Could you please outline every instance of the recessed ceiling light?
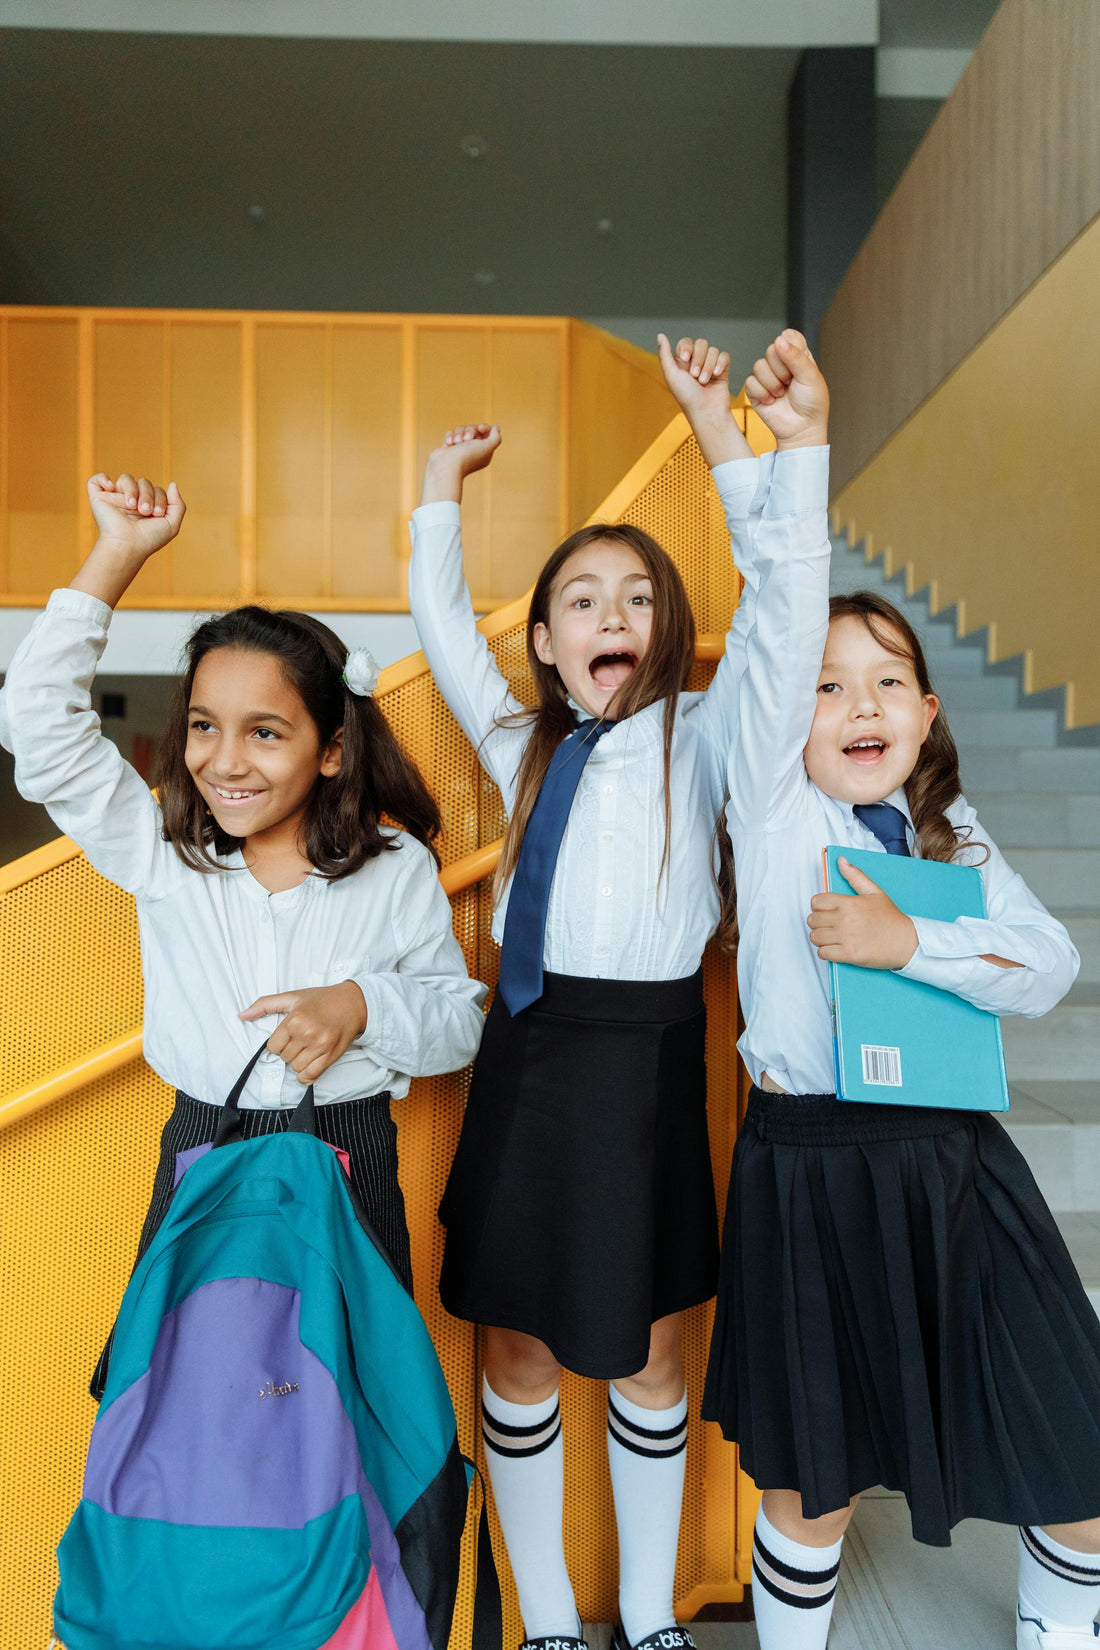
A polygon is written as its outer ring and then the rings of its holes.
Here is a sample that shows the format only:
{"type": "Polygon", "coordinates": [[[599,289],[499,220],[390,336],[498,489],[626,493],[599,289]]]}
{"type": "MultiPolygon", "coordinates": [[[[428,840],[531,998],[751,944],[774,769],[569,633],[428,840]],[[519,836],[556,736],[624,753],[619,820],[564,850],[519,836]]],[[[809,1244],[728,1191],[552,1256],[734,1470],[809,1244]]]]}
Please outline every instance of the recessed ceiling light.
{"type": "Polygon", "coordinates": [[[264,220],[266,216],[266,208],[261,204],[255,203],[249,205],[247,209],[247,214],[250,219],[256,222],[264,220]]]}
{"type": "Polygon", "coordinates": [[[485,138],[477,135],[469,135],[462,138],[459,146],[462,153],[470,160],[479,160],[485,157],[489,150],[489,144],[485,138]]]}
{"type": "Polygon", "coordinates": [[[598,233],[606,235],[612,233],[614,228],[614,223],[610,218],[604,217],[596,221],[596,229],[598,233]]]}
{"type": "Polygon", "coordinates": [[[479,269],[474,272],[474,282],[480,285],[487,286],[494,283],[496,279],[496,272],[490,269],[479,269]]]}

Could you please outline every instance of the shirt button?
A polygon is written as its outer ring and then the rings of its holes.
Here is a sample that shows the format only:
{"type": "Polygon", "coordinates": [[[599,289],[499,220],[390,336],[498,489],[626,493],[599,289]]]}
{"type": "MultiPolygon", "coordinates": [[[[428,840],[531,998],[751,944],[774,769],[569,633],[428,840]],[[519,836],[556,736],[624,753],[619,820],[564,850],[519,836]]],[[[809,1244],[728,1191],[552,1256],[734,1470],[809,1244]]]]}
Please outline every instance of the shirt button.
{"type": "Polygon", "coordinates": [[[600,945],[596,947],[595,954],[601,957],[607,956],[609,953],[609,945],[600,945]]]}
{"type": "Polygon", "coordinates": [[[603,787],[603,791],[605,795],[610,795],[614,794],[615,786],[613,783],[605,783],[603,787]]]}
{"type": "Polygon", "coordinates": [[[614,832],[610,831],[604,831],[602,834],[602,840],[605,842],[614,842],[614,832]]]}
{"type": "Polygon", "coordinates": [[[611,896],[612,892],[611,886],[604,886],[601,890],[601,895],[605,897],[611,896]]]}

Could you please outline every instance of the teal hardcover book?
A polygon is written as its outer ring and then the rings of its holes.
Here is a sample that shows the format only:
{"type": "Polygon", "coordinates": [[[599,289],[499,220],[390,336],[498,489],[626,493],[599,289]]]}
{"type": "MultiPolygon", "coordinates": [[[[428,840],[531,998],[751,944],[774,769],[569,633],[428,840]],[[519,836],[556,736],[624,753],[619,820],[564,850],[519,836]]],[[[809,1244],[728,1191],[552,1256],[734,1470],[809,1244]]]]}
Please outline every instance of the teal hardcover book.
{"type": "MultiPolygon", "coordinates": [[[[988,1111],[1007,1111],[1009,1101],[999,1017],[972,1005],[952,993],[886,970],[830,963],[837,1094],[844,1100],[988,1111]]],[[[906,915],[941,920],[986,916],[981,872],[976,868],[829,845],[824,851],[826,890],[843,893],[854,892],[836,866],[841,855],[873,880],[906,915]]]]}

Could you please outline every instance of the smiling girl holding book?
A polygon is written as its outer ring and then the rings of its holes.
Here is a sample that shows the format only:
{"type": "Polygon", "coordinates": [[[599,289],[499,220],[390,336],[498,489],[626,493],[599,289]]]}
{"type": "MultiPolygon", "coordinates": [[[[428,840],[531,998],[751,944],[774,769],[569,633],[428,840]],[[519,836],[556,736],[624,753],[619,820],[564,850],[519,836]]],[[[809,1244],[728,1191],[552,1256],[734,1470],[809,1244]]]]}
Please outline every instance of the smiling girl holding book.
{"type": "MultiPolygon", "coordinates": [[[[742,1466],[765,1492],[754,1538],[754,1600],[762,1650],[824,1650],[845,1528],[862,1490],[880,1484],[905,1492],[917,1540],[944,1545],[958,1520],[974,1516],[1021,1526],[1017,1644],[1023,1650],[1062,1650],[1095,1640],[1100,1595],[1100,1325],[1028,1167],[996,1119],[980,1111],[840,1102],[834,1089],[828,963],[894,970],[995,1013],[1045,1014],[1073,983],[1078,959],[1066,933],[1006,863],[960,792],[957,756],[916,635],[895,608],[871,594],[828,598],[826,386],[800,334],[788,330],[757,364],[746,385],[752,403],[788,451],[742,462],[759,470],[755,496],[767,498],[753,533],[734,531],[745,588],[733,631],[745,659],[728,774],[740,926],[739,981],[746,1028],[739,1047],[755,1083],[734,1156],[704,1414],[740,1445],[742,1466]],[[821,893],[821,853],[827,843],[979,866],[985,889],[986,919],[912,920],[847,859],[839,865],[856,894],[821,893]],[[786,505],[798,464],[801,522],[786,505]],[[816,490],[807,491],[806,464],[816,465],[816,490]]],[[[952,1049],[943,1048],[945,1099],[952,1081],[952,1049]]]]}

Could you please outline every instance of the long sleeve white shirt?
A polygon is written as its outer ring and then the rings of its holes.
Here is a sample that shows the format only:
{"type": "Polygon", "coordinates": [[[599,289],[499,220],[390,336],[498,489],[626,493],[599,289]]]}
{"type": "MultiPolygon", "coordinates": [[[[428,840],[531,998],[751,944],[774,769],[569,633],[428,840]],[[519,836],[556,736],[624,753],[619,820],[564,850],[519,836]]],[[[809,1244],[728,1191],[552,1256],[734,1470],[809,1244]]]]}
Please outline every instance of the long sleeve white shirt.
{"type": "MultiPolygon", "coordinates": [[[[738,636],[733,632],[707,692],[680,694],[671,750],[671,831],[667,871],[660,876],[665,840],[663,765],[663,700],[651,705],[607,730],[588,757],[572,805],[551,885],[542,963],[546,971],[578,977],[630,980],[672,980],[693,974],[717,925],[721,906],[714,877],[714,827],[724,804],[726,755],[732,734],[741,661],[738,636]]],[[[476,624],[464,574],[459,505],[445,502],[422,506],[413,513],[409,586],[410,606],[435,682],[512,812],[519,766],[530,728],[499,725],[499,718],[522,712],[476,624]]],[[[715,469],[715,480],[727,514],[744,520],[756,479],[727,464],[715,469]]],[[[493,937],[501,943],[510,891],[506,887],[493,919],[493,937]]]]}
{"type": "MultiPolygon", "coordinates": [[[[368,1005],[366,1030],[314,1085],[318,1104],[389,1091],[398,1097],[407,1093],[411,1077],[456,1069],[471,1061],[479,1045],[485,987],[469,978],[431,855],[416,839],[394,830],[395,851],[381,853],[351,876],[333,883],[313,874],[296,887],[270,894],[248,871],[239,850],[221,860],[226,870],[207,875],[187,868],[162,836],[161,810],[140,776],[101,733],[89,693],[111,620],[111,609],[90,595],[65,589],[54,593],[13,659],[0,700],[0,742],[16,756],[16,782],[23,797],[44,804],[58,827],[78,844],[98,871],[136,898],[145,992],[145,1059],[166,1082],[205,1102],[221,1103],[252,1052],[274,1031],[278,1016],[242,1023],[237,1014],[264,994],[355,980],[368,1005]]],[[[266,1108],[297,1104],[303,1091],[293,1072],[276,1054],[264,1053],[250,1078],[241,1104],[266,1108]]]]}
{"type": "MultiPolygon", "coordinates": [[[[740,998],[746,1029],[738,1045],[750,1074],[758,1084],[764,1072],[789,1093],[828,1093],[834,1086],[828,966],[819,960],[806,925],[812,896],[821,891],[821,851],[830,844],[886,851],[846,804],[823,793],[807,776],[802,754],[810,731],[828,623],[827,449],[819,448],[738,461],[746,477],[757,476],[743,521],[732,523],[736,555],[746,584],[734,622],[744,656],[734,737],[730,747],[728,824],[735,851],[740,937],[738,960],[740,998]]],[[[919,947],[901,974],[949,991],[992,1013],[1040,1015],[1060,1001],[1075,977],[1079,960],[1066,932],[1009,866],[962,795],[946,811],[951,824],[971,831],[957,862],[980,866],[988,918],[951,921],[915,920],[919,947]],[[980,958],[991,953],[1023,965],[1005,970],[980,958]]],[[[910,852],[920,854],[903,789],[885,799],[906,814],[910,852]]]]}

